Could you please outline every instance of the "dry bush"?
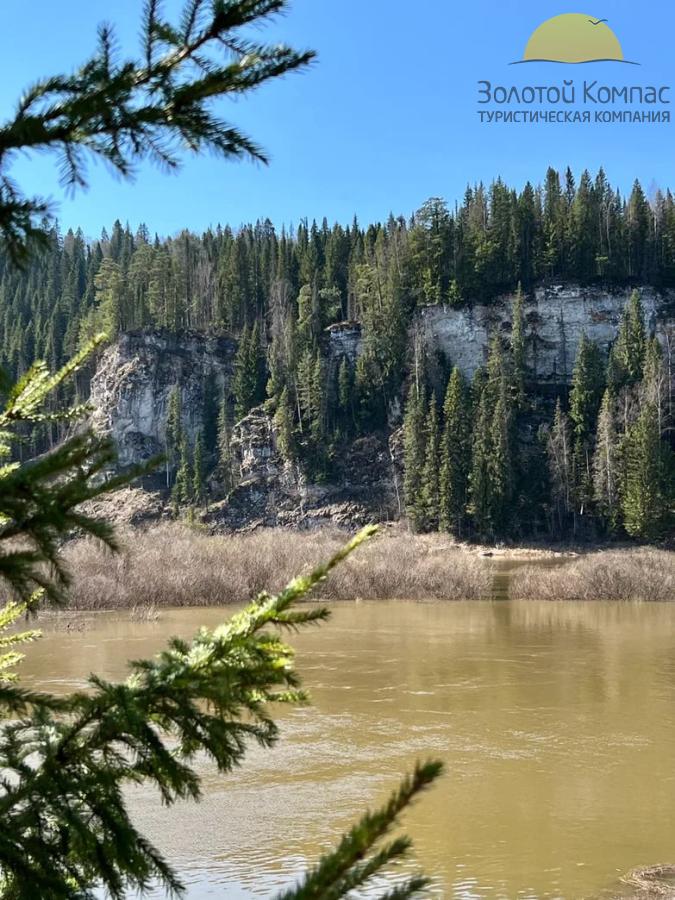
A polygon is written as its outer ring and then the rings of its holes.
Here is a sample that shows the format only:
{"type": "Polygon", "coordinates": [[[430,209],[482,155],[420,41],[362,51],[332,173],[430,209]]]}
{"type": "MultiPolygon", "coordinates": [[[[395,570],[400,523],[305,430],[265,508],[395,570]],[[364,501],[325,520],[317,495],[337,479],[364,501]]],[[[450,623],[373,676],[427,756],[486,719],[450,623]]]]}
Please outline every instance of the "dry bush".
{"type": "MultiPolygon", "coordinates": [[[[244,602],[262,590],[277,591],[293,577],[322,562],[346,542],[346,535],[338,531],[294,532],[281,529],[261,530],[248,535],[210,536],[176,523],[161,525],[146,531],[122,532],[123,551],[116,556],[87,539],[70,544],[63,552],[75,577],[71,606],[78,609],[90,609],[219,605],[244,602]]],[[[338,568],[321,588],[321,595],[330,600],[369,599],[471,599],[490,596],[491,573],[488,563],[454,548],[443,538],[413,538],[408,534],[382,535],[376,537],[338,568]]]]}
{"type": "Polygon", "coordinates": [[[514,599],[535,600],[565,600],[664,601],[675,600],[675,554],[667,551],[648,549],[612,550],[589,554],[572,562],[553,567],[525,567],[515,572],[510,583],[510,597],[514,599]]]}

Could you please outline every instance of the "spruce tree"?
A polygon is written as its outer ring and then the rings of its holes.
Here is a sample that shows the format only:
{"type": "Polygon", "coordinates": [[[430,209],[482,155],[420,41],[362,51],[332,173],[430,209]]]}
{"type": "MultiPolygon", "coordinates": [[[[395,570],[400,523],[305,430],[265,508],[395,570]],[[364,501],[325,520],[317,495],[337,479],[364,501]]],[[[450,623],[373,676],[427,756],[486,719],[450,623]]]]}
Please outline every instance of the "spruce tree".
{"type": "Polygon", "coordinates": [[[659,432],[658,411],[654,403],[645,403],[636,421],[631,427],[626,440],[626,475],[621,498],[625,530],[632,536],[649,540],[659,538],[671,523],[672,516],[673,474],[672,453],[662,440],[659,432]]]}
{"type": "Polygon", "coordinates": [[[218,420],[218,467],[224,492],[227,496],[234,487],[234,463],[231,444],[231,429],[228,399],[223,395],[218,420]]]}
{"type": "Polygon", "coordinates": [[[593,496],[593,479],[592,466],[593,440],[598,410],[604,387],[604,375],[601,355],[597,345],[582,334],[575,363],[570,394],[570,417],[573,435],[574,455],[574,485],[577,508],[581,514],[585,511],[593,496]]]}
{"type": "Polygon", "coordinates": [[[629,383],[635,383],[642,378],[645,359],[646,345],[646,331],[644,311],[639,291],[634,290],[624,312],[620,326],[616,344],[616,355],[626,379],[629,383]]]}
{"type": "Polygon", "coordinates": [[[597,510],[610,531],[616,530],[620,517],[619,496],[620,479],[619,454],[619,445],[614,416],[614,396],[608,388],[604,394],[599,414],[593,459],[593,492],[597,510]]]}
{"type": "Polygon", "coordinates": [[[511,349],[513,364],[513,374],[515,401],[518,408],[523,406],[525,398],[525,346],[523,296],[522,286],[519,282],[514,303],[512,317],[511,349]]]}
{"type": "Polygon", "coordinates": [[[180,459],[180,449],[183,439],[182,406],[181,389],[177,384],[170,392],[165,430],[166,468],[166,478],[167,488],[171,483],[171,474],[177,469],[180,459]]]}
{"type": "Polygon", "coordinates": [[[282,457],[287,462],[293,462],[297,456],[297,449],[295,437],[294,420],[293,409],[291,405],[288,389],[285,386],[280,396],[274,418],[277,437],[277,446],[282,457]]]}
{"type": "Polygon", "coordinates": [[[559,398],[556,404],[554,420],[547,442],[547,451],[551,490],[551,500],[556,531],[561,535],[565,532],[570,514],[572,510],[573,496],[573,450],[570,423],[567,416],[563,411],[559,398]]]}
{"type": "Polygon", "coordinates": [[[342,431],[347,437],[351,432],[354,425],[353,405],[354,401],[354,381],[352,372],[352,368],[347,358],[343,356],[338,372],[338,382],[337,386],[338,398],[339,419],[342,431]]]}
{"type": "Polygon", "coordinates": [[[468,392],[464,379],[459,369],[455,366],[448,383],[443,410],[444,422],[440,458],[440,529],[453,533],[457,537],[462,535],[468,499],[468,484],[471,461],[471,423],[468,392]]]}
{"type": "Polygon", "coordinates": [[[175,516],[178,516],[181,510],[189,505],[192,499],[192,492],[193,484],[191,468],[189,447],[187,439],[183,433],[178,450],[179,460],[171,495],[172,503],[175,516]]]}
{"type": "Polygon", "coordinates": [[[403,433],[404,455],[404,499],[406,514],[413,530],[418,531],[424,527],[424,513],[422,503],[422,488],[426,446],[425,437],[425,425],[427,413],[425,397],[423,391],[418,391],[416,385],[412,385],[409,392],[404,414],[403,433]]]}
{"type": "Polygon", "coordinates": [[[420,504],[421,516],[418,529],[427,532],[437,531],[439,526],[440,500],[439,472],[440,462],[440,440],[437,404],[435,395],[431,396],[424,432],[425,439],[424,460],[421,477],[420,492],[420,504]]]}
{"type": "Polygon", "coordinates": [[[200,431],[195,442],[192,471],[192,498],[197,506],[205,505],[206,501],[206,484],[205,461],[205,445],[203,431],[200,431]]]}
{"type": "Polygon", "coordinates": [[[514,453],[512,433],[512,412],[504,378],[500,385],[497,401],[492,417],[490,436],[489,477],[489,491],[490,495],[489,506],[490,525],[494,535],[505,535],[512,513],[512,503],[514,480],[514,453]]]}
{"type": "MultiPolygon", "coordinates": [[[[472,436],[471,468],[470,477],[470,510],[477,533],[482,536],[487,536],[491,528],[490,512],[491,508],[490,462],[491,454],[491,426],[493,413],[487,388],[485,385],[475,407],[476,411],[472,436]]],[[[474,381],[474,388],[479,386],[474,381]]]]}

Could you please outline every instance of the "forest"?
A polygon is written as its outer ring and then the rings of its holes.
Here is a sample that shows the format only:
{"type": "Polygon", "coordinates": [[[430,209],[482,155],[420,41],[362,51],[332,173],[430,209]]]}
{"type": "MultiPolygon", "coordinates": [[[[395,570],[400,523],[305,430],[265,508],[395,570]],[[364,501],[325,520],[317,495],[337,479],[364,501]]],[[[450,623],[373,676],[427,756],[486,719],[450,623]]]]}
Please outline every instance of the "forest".
{"type": "MultiPolygon", "coordinates": [[[[0,366],[16,379],[38,358],[57,368],[102,330],[111,341],[119,333],[155,327],[176,334],[194,331],[231,334],[239,341],[231,394],[221,398],[206,389],[202,434],[190,447],[181,430],[180,385],[176,386],[167,421],[167,447],[175,512],[207,502],[206,476],[217,468],[224,493],[234,484],[229,443],[232,425],[263,401],[275,419],[281,453],[315,480],[327,480],[345,445],[362,434],[395,429],[394,398],[405,398],[405,508],[413,528],[495,539],[528,535],[559,537],[619,534],[654,539],[670,528],[672,469],[669,377],[659,344],[648,339],[639,295],[634,295],[609,359],[588,340],[581,343],[569,399],[563,392],[556,408],[547,408],[528,381],[522,341],[522,293],[551,280],[607,287],[647,284],[663,291],[675,286],[675,203],[669,191],[648,197],[637,180],[627,198],[611,187],[602,169],[595,177],[548,169],[543,184],[515,191],[500,180],[467,188],[463,201],[452,209],[442,199],[431,198],[412,216],[366,226],[306,222],[278,232],[269,221],[160,238],[142,226],[134,233],[118,221],[96,241],[52,225],[47,231],[46,248],[20,271],[7,255],[0,257],[0,366]],[[447,359],[420,359],[408,338],[415,311],[425,306],[487,304],[518,289],[510,343],[495,339],[487,367],[468,386],[447,359]],[[345,320],[360,324],[363,348],[354,365],[344,357],[336,371],[327,366],[325,328],[345,320]]],[[[33,454],[60,439],[59,425],[46,423],[30,435],[33,454]]],[[[80,378],[76,396],[56,397],[54,403],[87,397],[87,376],[80,378]]]]}

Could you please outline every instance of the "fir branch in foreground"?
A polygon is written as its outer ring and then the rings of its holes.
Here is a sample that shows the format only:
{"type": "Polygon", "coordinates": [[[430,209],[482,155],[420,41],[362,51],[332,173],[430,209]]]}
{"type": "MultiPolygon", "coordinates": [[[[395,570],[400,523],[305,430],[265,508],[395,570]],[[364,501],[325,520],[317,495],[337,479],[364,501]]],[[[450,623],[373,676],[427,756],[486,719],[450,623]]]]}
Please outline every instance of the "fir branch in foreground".
{"type": "MultiPolygon", "coordinates": [[[[299,628],[328,618],[327,608],[297,609],[293,605],[376,530],[367,527],[332,558],[309,575],[295,579],[277,597],[264,594],[226,624],[212,631],[203,628],[190,643],[175,639],[156,659],[131,663],[131,675],[120,685],[91,675],[88,690],[62,699],[43,694],[34,708],[35,695],[0,683],[0,708],[13,717],[25,716],[6,725],[0,737],[0,822],[0,873],[6,882],[2,897],[93,897],[94,884],[103,885],[112,898],[122,898],[131,889],[143,890],[158,879],[169,892],[179,892],[182,885],[170,866],[132,824],[121,789],[125,783],[152,782],[166,804],[200,796],[200,778],[192,766],[197,753],[205,751],[223,773],[239,764],[251,740],[267,748],[278,738],[278,729],[268,710],[269,702],[299,702],[306,699],[293,665],[294,651],[279,638],[278,627],[299,628]]],[[[368,815],[364,847],[381,837],[407,802],[437,774],[438,766],[420,768],[382,813],[368,815]]],[[[381,859],[383,864],[402,854],[408,845],[399,841],[381,859]]],[[[358,828],[339,851],[342,859],[357,839],[358,828]]]]}
{"type": "MultiPolygon", "coordinates": [[[[412,847],[408,837],[399,837],[377,850],[379,843],[397,823],[401,812],[442,773],[442,762],[431,761],[424,764],[418,764],[411,775],[405,778],[384,806],[373,812],[368,812],[342,839],[337,848],[324,856],[316,867],[307,873],[299,886],[280,895],[276,900],[338,900],[358,888],[372,887],[374,877],[384,874],[390,865],[400,861],[412,847]]],[[[430,879],[418,875],[403,880],[393,888],[380,895],[379,900],[403,900],[414,897],[430,885],[430,879]]]]}
{"type": "Polygon", "coordinates": [[[87,187],[86,155],[100,157],[123,177],[131,177],[136,161],[146,157],[166,168],[177,168],[183,150],[198,153],[208,149],[225,158],[246,157],[266,163],[266,153],[242,131],[215,115],[211,103],[217,97],[242,95],[285,73],[305,67],[315,56],[311,51],[300,52],[283,45],[262,45],[249,42],[240,31],[286,9],[288,0],[188,0],[178,27],[163,18],[160,0],[146,2],[143,29],[142,59],[117,60],[112,28],[101,25],[97,52],[72,75],[61,75],[39,81],[24,94],[13,118],[0,127],[0,233],[13,261],[21,266],[27,262],[30,242],[45,241],[45,235],[35,222],[49,211],[43,199],[26,197],[8,175],[6,169],[18,152],[29,150],[55,151],[60,157],[61,182],[70,189],[87,187]]]}

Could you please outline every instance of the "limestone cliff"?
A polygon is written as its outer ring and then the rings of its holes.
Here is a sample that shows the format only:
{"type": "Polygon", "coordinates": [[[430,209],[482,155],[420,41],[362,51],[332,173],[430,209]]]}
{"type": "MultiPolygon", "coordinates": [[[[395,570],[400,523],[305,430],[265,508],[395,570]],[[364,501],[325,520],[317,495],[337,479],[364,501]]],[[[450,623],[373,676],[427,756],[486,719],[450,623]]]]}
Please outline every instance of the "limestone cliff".
{"type": "MultiPolygon", "coordinates": [[[[342,453],[331,483],[312,484],[297,467],[286,465],[278,453],[273,420],[263,406],[254,410],[234,427],[232,447],[238,484],[228,498],[213,505],[207,520],[216,528],[237,529],[260,524],[306,526],[324,520],[353,525],[373,519],[397,518],[400,514],[401,448],[400,431],[390,435],[377,433],[360,437],[342,453]]],[[[230,394],[236,348],[234,339],[193,334],[176,337],[156,331],[124,335],[104,352],[91,384],[94,427],[113,436],[123,468],[163,452],[169,397],[175,384],[181,387],[184,428],[191,441],[201,424],[205,386],[210,379],[220,396],[230,394]]],[[[577,347],[583,333],[606,349],[614,341],[630,290],[614,292],[568,285],[540,288],[525,300],[527,363],[531,379],[556,391],[571,379],[577,347]]],[[[512,295],[488,306],[476,305],[459,309],[433,307],[422,310],[412,326],[430,349],[440,350],[469,377],[485,362],[491,337],[497,331],[508,337],[511,329],[512,295]]],[[[359,323],[348,322],[330,326],[325,336],[329,373],[335,374],[342,357],[354,362],[363,348],[359,323]]],[[[641,290],[648,331],[673,346],[675,294],[659,295],[652,289],[641,290]]]]}
{"type": "Polygon", "coordinates": [[[99,431],[111,435],[117,447],[119,464],[123,467],[142,462],[163,451],[165,446],[165,428],[170,394],[175,385],[180,385],[183,411],[183,423],[190,440],[200,425],[207,379],[212,379],[216,389],[221,392],[228,389],[233,371],[236,343],[229,338],[190,334],[177,338],[160,331],[124,334],[103,353],[91,384],[90,402],[94,409],[93,424],[99,431]]]}
{"type": "MultiPolygon", "coordinates": [[[[606,350],[615,340],[623,311],[631,293],[630,289],[613,292],[570,285],[557,285],[539,288],[532,294],[525,297],[524,307],[527,356],[526,361],[532,379],[541,383],[561,384],[570,382],[577,350],[582,333],[606,350]]],[[[486,361],[490,339],[496,330],[506,336],[510,335],[513,298],[511,294],[488,306],[476,305],[455,310],[447,307],[430,307],[422,310],[417,324],[427,345],[441,349],[452,363],[469,378],[486,361]]],[[[674,310],[675,294],[659,295],[653,288],[641,288],[641,292],[648,332],[664,341],[667,329],[675,328],[674,310]]]]}

